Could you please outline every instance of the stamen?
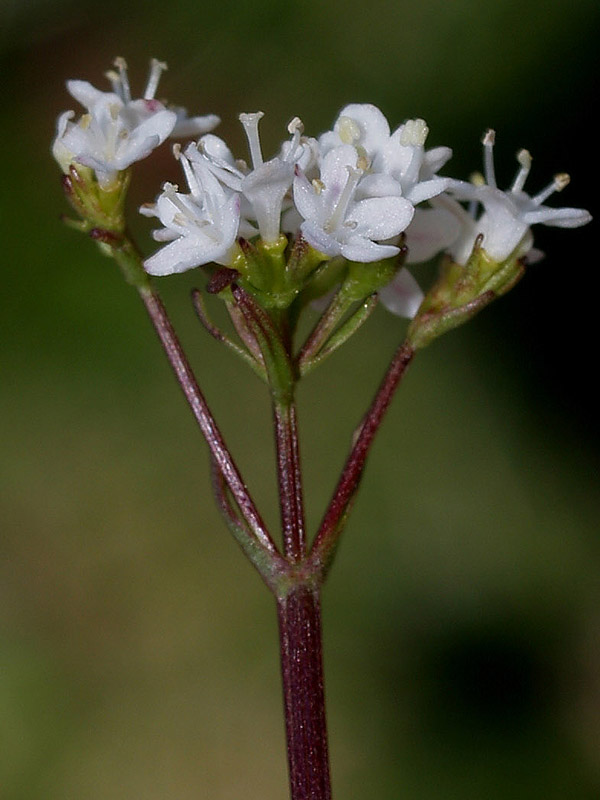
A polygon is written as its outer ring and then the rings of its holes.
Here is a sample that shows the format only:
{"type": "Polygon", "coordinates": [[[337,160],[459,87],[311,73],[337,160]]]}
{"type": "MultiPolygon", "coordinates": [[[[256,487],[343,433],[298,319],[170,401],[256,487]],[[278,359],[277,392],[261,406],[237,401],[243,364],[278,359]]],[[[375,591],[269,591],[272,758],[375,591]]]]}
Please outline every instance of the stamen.
{"type": "Polygon", "coordinates": [[[200,199],[203,193],[202,187],[187,157],[179,152],[179,160],[182,166],[192,196],[196,199],[200,199]]]}
{"type": "Polygon", "coordinates": [[[427,124],[423,119],[415,119],[413,120],[407,120],[404,124],[400,136],[400,144],[403,146],[419,147],[424,145],[429,131],[427,124]]]}
{"type": "Polygon", "coordinates": [[[400,145],[411,148],[411,154],[409,163],[403,171],[402,180],[404,184],[411,185],[419,181],[419,175],[423,160],[423,146],[428,134],[428,128],[424,120],[420,119],[408,120],[404,123],[400,136],[400,145]]]}
{"type": "Polygon", "coordinates": [[[264,163],[261,150],[258,129],[258,124],[264,113],[259,111],[254,113],[243,113],[239,115],[239,119],[244,127],[248,142],[254,170],[264,163]]]}
{"type": "Polygon", "coordinates": [[[559,173],[554,176],[554,180],[556,189],[556,191],[562,191],[570,182],[570,175],[567,173],[559,173]]]}
{"type": "Polygon", "coordinates": [[[567,186],[570,181],[570,176],[566,173],[560,173],[555,175],[553,181],[544,189],[531,199],[535,205],[540,205],[552,194],[563,190],[567,186]]]}
{"type": "Polygon", "coordinates": [[[300,143],[301,136],[304,130],[304,126],[302,122],[298,117],[294,117],[290,122],[287,127],[288,132],[292,135],[292,139],[290,143],[290,147],[288,152],[284,159],[287,162],[293,162],[296,160],[295,155],[300,143]]]}
{"type": "Polygon", "coordinates": [[[296,116],[288,123],[287,129],[290,134],[295,135],[297,131],[299,136],[304,132],[304,126],[300,118],[296,116]]]}
{"type": "Polygon", "coordinates": [[[493,158],[493,146],[495,142],[495,131],[492,129],[488,129],[484,135],[482,141],[484,148],[484,172],[487,185],[494,188],[497,188],[493,158]]]}
{"type": "Polygon", "coordinates": [[[191,218],[189,210],[177,195],[179,188],[176,184],[166,182],[163,186],[163,193],[168,200],[172,203],[179,212],[174,215],[174,220],[178,224],[183,226],[191,221],[191,218]]]}
{"type": "Polygon", "coordinates": [[[360,139],[361,133],[360,128],[356,122],[351,118],[346,116],[343,116],[339,118],[337,125],[338,134],[344,144],[352,144],[360,139]]]}
{"type": "Polygon", "coordinates": [[[311,183],[314,189],[316,194],[319,195],[322,193],[325,187],[324,182],[320,179],[317,178],[313,179],[311,183]]]}
{"type": "Polygon", "coordinates": [[[170,182],[165,182],[162,187],[162,191],[170,200],[172,195],[173,194],[179,192],[179,186],[170,182]]]}
{"type": "MultiPolygon", "coordinates": [[[[223,172],[230,176],[232,175],[238,178],[242,179],[248,170],[246,168],[242,171],[224,159],[220,158],[206,147],[202,139],[195,144],[190,144],[186,150],[186,153],[192,162],[202,163],[206,162],[209,169],[221,180],[227,180],[219,173],[223,172]],[[194,147],[200,155],[201,159],[195,158],[194,147]]],[[[235,165],[239,165],[238,161],[235,165]]]]}
{"type": "Polygon", "coordinates": [[[113,70],[108,70],[110,71],[105,72],[105,77],[110,81],[113,92],[122,98],[121,83],[118,73],[113,70]]]}
{"type": "MultiPolygon", "coordinates": [[[[117,138],[120,132],[117,124],[112,124],[108,128],[106,136],[106,153],[111,158],[115,157],[117,138]]],[[[119,115],[119,107],[116,103],[109,106],[109,111],[112,121],[116,123],[119,115]]]]}
{"type": "Polygon", "coordinates": [[[154,99],[155,95],[162,72],[167,70],[167,64],[154,58],[151,61],[150,73],[144,95],[144,99],[149,100],[154,99]]]}
{"type": "Polygon", "coordinates": [[[532,160],[531,154],[525,148],[518,151],[516,158],[520,165],[520,168],[516,175],[510,190],[511,193],[516,193],[522,191],[524,185],[531,168],[532,160]]]}
{"type": "Polygon", "coordinates": [[[362,170],[355,169],[347,165],[348,179],[335,208],[332,214],[323,229],[330,234],[341,224],[357,184],[363,173],[362,170]]]}
{"type": "Polygon", "coordinates": [[[119,78],[121,87],[121,91],[119,93],[124,103],[129,103],[131,100],[131,95],[127,72],[127,64],[124,58],[120,57],[117,57],[114,62],[114,66],[116,66],[119,72],[119,78]]]}

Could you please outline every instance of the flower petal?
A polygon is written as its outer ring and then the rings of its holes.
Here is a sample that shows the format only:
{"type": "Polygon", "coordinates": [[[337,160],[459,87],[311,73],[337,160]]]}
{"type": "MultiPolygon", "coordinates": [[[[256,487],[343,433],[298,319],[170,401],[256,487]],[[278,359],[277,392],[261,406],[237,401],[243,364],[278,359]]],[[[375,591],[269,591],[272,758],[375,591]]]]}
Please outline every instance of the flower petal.
{"type": "Polygon", "coordinates": [[[414,213],[414,207],[410,202],[401,197],[374,197],[359,201],[352,208],[348,215],[348,220],[356,223],[361,234],[367,235],[369,239],[384,240],[396,236],[406,229],[412,220],[414,213]]]}
{"type": "Polygon", "coordinates": [[[170,109],[175,112],[177,120],[175,125],[170,135],[173,138],[191,138],[201,134],[205,134],[212,130],[220,123],[220,119],[217,115],[211,114],[202,116],[188,117],[186,108],[181,107],[174,107],[170,109]]]}
{"type": "Polygon", "coordinates": [[[399,248],[391,245],[383,245],[377,244],[368,239],[357,234],[349,236],[347,240],[343,243],[340,249],[341,253],[346,259],[362,263],[367,263],[393,257],[399,253],[399,248]]]}
{"type": "Polygon", "coordinates": [[[301,226],[301,232],[308,243],[316,250],[330,256],[334,256],[340,254],[341,250],[341,246],[338,240],[328,234],[317,224],[310,220],[305,220],[301,226]]]}
{"type": "Polygon", "coordinates": [[[440,252],[447,249],[457,238],[461,229],[460,221],[455,215],[444,209],[416,209],[415,214],[410,224],[405,231],[408,250],[407,263],[417,263],[427,261],[440,252]]]}
{"type": "Polygon", "coordinates": [[[587,224],[592,220],[592,216],[586,209],[566,208],[553,209],[545,207],[540,207],[539,209],[527,212],[523,215],[523,219],[530,225],[538,223],[565,228],[575,228],[587,224]]]}
{"type": "Polygon", "coordinates": [[[378,291],[382,304],[392,313],[399,316],[411,319],[415,316],[424,298],[424,294],[419,285],[408,269],[402,267],[389,285],[378,291]]]}
{"type": "Polygon", "coordinates": [[[67,89],[71,95],[83,106],[89,110],[98,102],[101,102],[116,105],[120,108],[123,104],[122,100],[117,94],[110,92],[103,92],[97,89],[88,82],[81,80],[67,80],[67,89]]]}

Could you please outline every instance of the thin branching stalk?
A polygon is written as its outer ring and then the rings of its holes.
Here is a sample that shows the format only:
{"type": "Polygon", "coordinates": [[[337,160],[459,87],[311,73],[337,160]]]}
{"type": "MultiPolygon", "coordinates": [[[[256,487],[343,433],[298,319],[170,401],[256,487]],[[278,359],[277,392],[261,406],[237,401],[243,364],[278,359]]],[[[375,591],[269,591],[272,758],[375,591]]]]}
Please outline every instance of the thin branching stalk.
{"type": "Polygon", "coordinates": [[[356,492],[369,451],[386,411],[401,380],[415,353],[410,343],[404,342],[397,350],[367,413],[354,438],[354,443],[312,546],[310,557],[313,564],[326,572],[334,555],[343,527],[340,523],[348,514],[350,504],[356,492]]]}

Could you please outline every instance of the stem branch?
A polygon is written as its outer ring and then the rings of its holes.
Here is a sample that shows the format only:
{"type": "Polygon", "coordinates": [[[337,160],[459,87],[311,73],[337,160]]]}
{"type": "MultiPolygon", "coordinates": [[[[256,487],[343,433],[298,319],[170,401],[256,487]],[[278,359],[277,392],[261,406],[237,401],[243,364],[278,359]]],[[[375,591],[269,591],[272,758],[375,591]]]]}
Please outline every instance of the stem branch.
{"type": "Polygon", "coordinates": [[[210,449],[211,453],[241,512],[253,535],[263,548],[273,554],[278,552],[276,547],[256,507],[225,443],[215,420],[200,389],[167,314],[166,310],[158,294],[150,288],[143,287],[138,290],[161,342],[163,349],[210,449]]]}
{"type": "Polygon", "coordinates": [[[404,342],[397,350],[366,415],[355,436],[355,440],[335,490],[314,541],[310,556],[311,562],[325,572],[330,564],[343,528],[340,523],[347,514],[362,474],[371,445],[394,395],[396,389],[415,353],[410,343],[404,342]]]}

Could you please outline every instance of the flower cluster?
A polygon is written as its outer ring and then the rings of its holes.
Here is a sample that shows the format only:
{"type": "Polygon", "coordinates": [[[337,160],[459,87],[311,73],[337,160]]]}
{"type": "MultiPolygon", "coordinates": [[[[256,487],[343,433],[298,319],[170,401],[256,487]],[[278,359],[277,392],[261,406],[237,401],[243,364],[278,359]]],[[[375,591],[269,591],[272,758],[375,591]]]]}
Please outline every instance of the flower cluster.
{"type": "Polygon", "coordinates": [[[124,59],[116,59],[117,71],[108,73],[113,92],[102,92],[83,81],[68,81],[68,90],[88,110],[76,123],[70,110],[60,115],[53,152],[66,174],[74,163],[92,169],[101,188],[108,189],[132,163],[146,156],[169,136],[201,137],[184,147],[173,147],[187,181],[187,192],[168,182],[155,202],[141,207],[142,214],[159,219],[163,227],[153,233],[155,239],[166,244],[144,262],[150,275],[168,275],[209,263],[239,267],[249,242],[285,247],[290,240],[307,242],[321,262],[372,264],[393,261],[396,265],[386,286],[377,285],[382,302],[396,314],[413,318],[424,295],[407,268],[397,269],[399,254],[408,263],[423,262],[444,251],[458,265],[466,265],[477,246],[496,265],[536,258],[530,226],[537,223],[566,227],[580,227],[592,218],[586,210],[569,208],[553,209],[543,205],[548,195],[565,187],[569,177],[561,173],[546,189],[531,197],[523,189],[532,162],[525,149],[518,154],[519,170],[509,191],[501,191],[496,185],[493,160],[494,133],[490,130],[484,137],[484,175],[469,183],[438,175],[452,155],[447,146],[425,150],[428,128],[423,119],[408,120],[393,131],[381,111],[370,104],[351,104],[342,109],[331,130],[317,138],[305,137],[302,122],[296,117],[288,124],[288,136],[275,156],[265,161],[258,131],[262,112],[239,115],[248,141],[249,162],[236,159],[224,140],[209,132],[219,120],[213,115],[189,119],[183,109],[170,108],[154,98],[163,64],[153,59],[148,83],[142,98],[132,101],[124,59]]]}

